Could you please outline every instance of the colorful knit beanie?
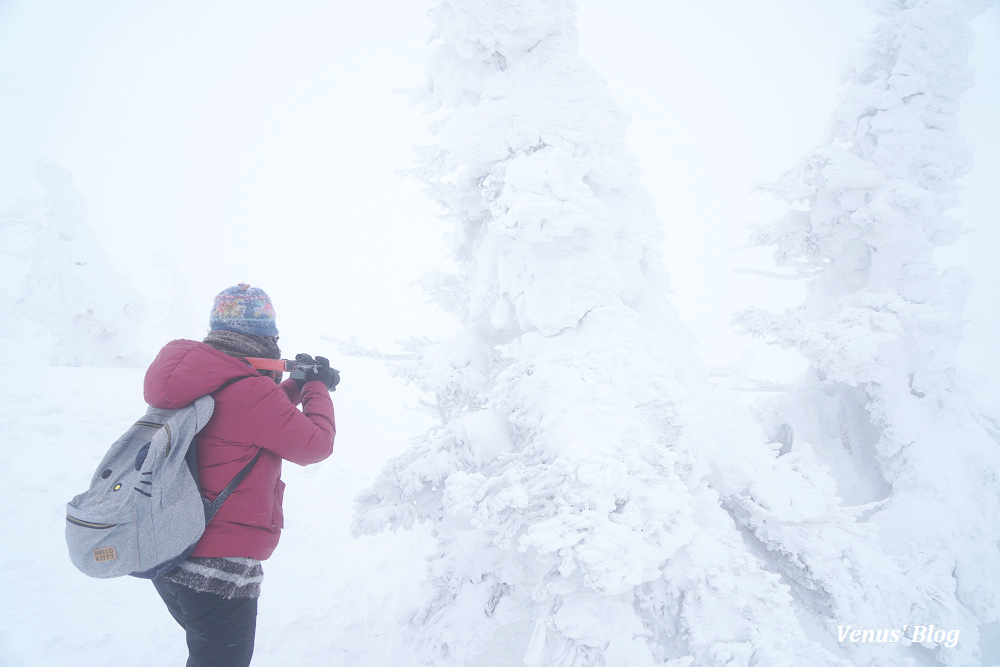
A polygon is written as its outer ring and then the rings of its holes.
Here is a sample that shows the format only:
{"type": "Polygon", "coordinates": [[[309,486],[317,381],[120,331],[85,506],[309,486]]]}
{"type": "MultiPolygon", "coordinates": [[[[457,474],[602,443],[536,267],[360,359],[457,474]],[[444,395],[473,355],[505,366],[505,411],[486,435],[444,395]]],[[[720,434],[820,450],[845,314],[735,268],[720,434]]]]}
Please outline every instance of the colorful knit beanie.
{"type": "Polygon", "coordinates": [[[210,329],[230,331],[255,336],[272,337],[278,334],[275,322],[275,313],[269,297],[262,289],[252,287],[244,282],[219,293],[215,298],[210,318],[210,329]]]}

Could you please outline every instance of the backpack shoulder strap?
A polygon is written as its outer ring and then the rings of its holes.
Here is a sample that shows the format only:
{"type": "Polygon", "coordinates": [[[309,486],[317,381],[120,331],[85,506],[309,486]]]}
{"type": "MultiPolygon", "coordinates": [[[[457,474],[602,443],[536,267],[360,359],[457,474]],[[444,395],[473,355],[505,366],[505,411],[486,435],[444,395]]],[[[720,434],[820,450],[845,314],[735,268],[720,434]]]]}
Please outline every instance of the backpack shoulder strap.
{"type": "Polygon", "coordinates": [[[211,519],[228,497],[249,473],[263,452],[263,448],[258,450],[253,459],[244,466],[219,494],[213,502],[203,498],[206,508],[206,524],[211,519]]]}
{"type": "MultiPolygon", "coordinates": [[[[263,452],[263,449],[259,449],[255,455],[236,475],[218,495],[214,501],[210,501],[202,497],[203,502],[205,506],[205,516],[206,524],[213,518],[223,503],[236,488],[247,476],[263,452]]],[[[261,376],[248,375],[230,379],[224,383],[210,395],[213,395],[229,385],[244,379],[261,376]]]]}
{"type": "Polygon", "coordinates": [[[219,386],[216,390],[212,391],[209,395],[213,396],[220,391],[225,388],[239,381],[255,377],[263,377],[259,375],[248,375],[229,379],[219,386]]]}

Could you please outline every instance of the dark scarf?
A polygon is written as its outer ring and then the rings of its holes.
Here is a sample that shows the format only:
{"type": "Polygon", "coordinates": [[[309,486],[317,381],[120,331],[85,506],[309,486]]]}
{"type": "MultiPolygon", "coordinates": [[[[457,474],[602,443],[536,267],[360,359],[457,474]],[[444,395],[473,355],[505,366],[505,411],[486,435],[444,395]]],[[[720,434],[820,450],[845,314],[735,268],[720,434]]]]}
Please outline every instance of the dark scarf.
{"type": "MultiPolygon", "coordinates": [[[[273,359],[281,359],[281,353],[277,343],[278,337],[264,337],[244,334],[223,330],[211,330],[203,342],[222,352],[235,357],[259,357],[273,359]]],[[[282,371],[259,370],[259,374],[274,378],[276,383],[281,383],[282,371]]]]}

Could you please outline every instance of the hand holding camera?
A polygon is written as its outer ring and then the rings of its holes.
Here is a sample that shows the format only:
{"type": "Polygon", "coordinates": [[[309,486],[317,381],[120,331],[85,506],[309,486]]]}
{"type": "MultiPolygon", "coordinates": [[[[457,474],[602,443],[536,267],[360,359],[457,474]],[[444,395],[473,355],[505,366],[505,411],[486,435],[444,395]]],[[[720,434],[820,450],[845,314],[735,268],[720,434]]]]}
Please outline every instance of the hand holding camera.
{"type": "Polygon", "coordinates": [[[331,392],[335,390],[340,380],[339,370],[331,367],[328,359],[320,356],[314,358],[307,354],[297,354],[295,358],[295,366],[289,377],[295,380],[301,390],[306,381],[321,381],[331,392]]]}

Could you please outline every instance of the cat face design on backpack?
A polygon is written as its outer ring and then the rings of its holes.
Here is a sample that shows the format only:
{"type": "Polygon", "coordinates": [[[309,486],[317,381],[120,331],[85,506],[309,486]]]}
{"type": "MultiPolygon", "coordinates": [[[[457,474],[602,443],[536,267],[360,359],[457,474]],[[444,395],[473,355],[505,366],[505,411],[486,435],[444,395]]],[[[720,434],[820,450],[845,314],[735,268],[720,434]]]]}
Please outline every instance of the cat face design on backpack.
{"type": "MultiPolygon", "coordinates": [[[[102,479],[106,479],[112,475],[113,471],[109,468],[104,470],[101,474],[102,479]]],[[[113,491],[119,491],[123,485],[119,482],[114,484],[114,486],[110,489],[113,491]]]]}
{"type": "MultiPolygon", "coordinates": [[[[147,497],[151,497],[152,477],[152,470],[143,471],[143,465],[149,452],[152,443],[151,439],[140,446],[135,456],[133,465],[124,467],[110,488],[110,492],[119,492],[123,487],[123,478],[134,478],[136,472],[141,476],[137,481],[138,485],[133,486],[133,490],[147,497]]],[[[169,425],[139,420],[133,425],[133,429],[138,428],[154,429],[154,433],[161,428],[167,429],[168,447],[170,438],[169,425]]],[[[101,473],[101,479],[108,480],[114,473],[113,468],[105,468],[101,473]]]]}
{"type": "Polygon", "coordinates": [[[206,425],[214,410],[214,399],[207,395],[176,411],[150,407],[146,414],[113,443],[93,475],[90,488],[67,504],[66,538],[72,562],[87,575],[102,578],[129,575],[144,578],[154,578],[174,567],[191,552],[218,508],[249,472],[262,450],[233,479],[213,501],[206,500],[200,493],[194,436],[206,425]]]}
{"type": "Polygon", "coordinates": [[[86,574],[97,577],[130,575],[151,578],[191,548],[200,536],[206,523],[206,511],[197,485],[195,450],[191,445],[195,435],[212,415],[212,397],[203,397],[196,404],[174,411],[151,408],[112,445],[94,474],[89,490],[77,496],[67,506],[67,538],[73,563],[86,574]]]}

